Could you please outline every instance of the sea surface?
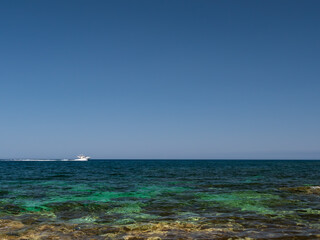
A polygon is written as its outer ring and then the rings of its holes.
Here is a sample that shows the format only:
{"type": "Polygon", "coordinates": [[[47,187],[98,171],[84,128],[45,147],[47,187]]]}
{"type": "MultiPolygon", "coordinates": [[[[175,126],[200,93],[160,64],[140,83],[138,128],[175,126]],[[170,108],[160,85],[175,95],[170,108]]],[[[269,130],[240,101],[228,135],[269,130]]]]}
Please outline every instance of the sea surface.
{"type": "Polygon", "coordinates": [[[0,239],[152,239],[284,239],[320,239],[320,161],[266,160],[94,160],[86,162],[58,161],[17,161],[1,160],[0,165],[0,239]]]}

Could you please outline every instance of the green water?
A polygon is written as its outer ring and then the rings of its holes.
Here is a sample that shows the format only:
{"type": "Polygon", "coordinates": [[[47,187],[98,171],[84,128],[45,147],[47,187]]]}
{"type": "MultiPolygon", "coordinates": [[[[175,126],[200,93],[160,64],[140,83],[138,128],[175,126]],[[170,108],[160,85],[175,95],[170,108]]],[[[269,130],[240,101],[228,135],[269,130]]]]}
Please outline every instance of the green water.
{"type": "MultiPolygon", "coordinates": [[[[45,224],[56,224],[117,227],[144,224],[181,224],[192,224],[196,229],[207,228],[218,228],[229,229],[224,236],[237,237],[250,237],[260,239],[295,237],[313,238],[320,233],[320,195],[303,190],[309,186],[318,186],[320,161],[100,161],[78,162],[18,162],[0,161],[0,219],[19,221],[29,218],[36,219],[35,227],[45,224]],[[301,191],[291,190],[303,186],[301,191]]],[[[197,237],[201,238],[203,233],[197,230],[197,237]]]]}

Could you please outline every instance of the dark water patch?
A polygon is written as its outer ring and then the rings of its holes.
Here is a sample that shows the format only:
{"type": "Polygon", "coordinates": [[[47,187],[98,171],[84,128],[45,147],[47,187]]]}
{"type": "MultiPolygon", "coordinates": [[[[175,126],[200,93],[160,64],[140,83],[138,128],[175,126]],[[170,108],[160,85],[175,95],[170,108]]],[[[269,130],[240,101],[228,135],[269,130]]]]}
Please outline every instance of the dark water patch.
{"type": "Polygon", "coordinates": [[[3,197],[9,194],[9,191],[5,190],[0,190],[0,197],[3,197]]]}
{"type": "Polygon", "coordinates": [[[23,213],[21,212],[25,212],[25,209],[22,207],[12,204],[4,203],[5,202],[0,202],[0,214],[3,215],[10,214],[8,215],[14,214],[12,215],[23,213]]]}
{"type": "Polygon", "coordinates": [[[39,182],[46,181],[55,180],[58,178],[54,176],[48,176],[44,177],[30,177],[18,179],[23,182],[25,183],[23,184],[27,184],[26,181],[34,181],[39,182]]]}
{"type": "Polygon", "coordinates": [[[98,215],[102,213],[104,213],[110,209],[110,208],[109,204],[105,204],[101,203],[100,204],[94,203],[72,202],[63,202],[59,203],[53,203],[45,205],[45,206],[53,212],[59,219],[63,220],[67,220],[76,219],[84,217],[91,215],[98,215]]]}
{"type": "Polygon", "coordinates": [[[72,175],[70,174],[57,174],[50,176],[52,179],[56,179],[54,178],[60,179],[64,179],[72,177],[72,175]]]}

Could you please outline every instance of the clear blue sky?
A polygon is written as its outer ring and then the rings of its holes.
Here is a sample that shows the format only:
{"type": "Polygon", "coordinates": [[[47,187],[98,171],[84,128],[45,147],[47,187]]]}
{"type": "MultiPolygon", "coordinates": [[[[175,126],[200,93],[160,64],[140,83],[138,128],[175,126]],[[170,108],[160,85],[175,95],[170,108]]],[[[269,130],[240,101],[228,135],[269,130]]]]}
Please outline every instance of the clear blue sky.
{"type": "Polygon", "coordinates": [[[0,6],[0,158],[34,157],[39,158],[62,158],[84,153],[98,158],[320,158],[320,2],[311,0],[253,1],[170,0],[124,1],[84,1],[80,0],[46,1],[41,0],[19,1],[3,0],[0,6]]]}

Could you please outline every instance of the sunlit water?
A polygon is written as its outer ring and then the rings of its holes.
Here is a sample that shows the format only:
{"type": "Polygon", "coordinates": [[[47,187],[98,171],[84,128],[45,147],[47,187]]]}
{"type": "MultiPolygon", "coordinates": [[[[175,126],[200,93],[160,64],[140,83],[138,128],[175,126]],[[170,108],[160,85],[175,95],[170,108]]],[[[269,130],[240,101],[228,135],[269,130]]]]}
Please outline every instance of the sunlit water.
{"type": "MultiPolygon", "coordinates": [[[[320,236],[320,195],[301,192],[286,191],[287,188],[305,186],[319,186],[320,161],[198,161],[194,160],[176,161],[142,161],[134,160],[122,161],[101,160],[84,162],[51,161],[35,162],[30,161],[24,162],[0,161],[0,218],[24,222],[24,228],[46,224],[61,224],[73,226],[100,227],[119,227],[146,224],[178,224],[191,223],[197,231],[189,231],[190,236],[194,235],[198,239],[210,239],[210,233],[199,231],[203,229],[219,229],[225,232],[218,235],[222,238],[250,237],[260,239],[293,239],[314,239],[320,236]]],[[[176,233],[161,238],[178,239],[180,232],[176,233]]],[[[0,228],[0,232],[4,233],[5,229],[0,228]]]]}

